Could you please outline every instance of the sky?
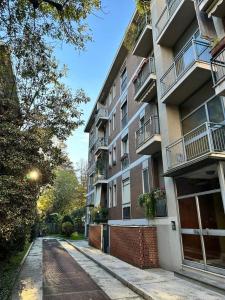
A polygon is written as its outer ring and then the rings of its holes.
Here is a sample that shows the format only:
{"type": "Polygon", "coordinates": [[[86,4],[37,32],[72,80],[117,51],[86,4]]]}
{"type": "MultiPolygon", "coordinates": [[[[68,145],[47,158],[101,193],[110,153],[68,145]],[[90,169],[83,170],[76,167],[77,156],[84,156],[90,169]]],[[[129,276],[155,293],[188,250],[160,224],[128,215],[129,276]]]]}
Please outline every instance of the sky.
{"type": "MultiPolygon", "coordinates": [[[[67,77],[64,81],[69,87],[75,90],[81,88],[83,88],[91,100],[88,104],[82,105],[83,115],[83,119],[87,121],[99,93],[101,89],[117,50],[120,44],[128,24],[135,10],[135,4],[134,0],[102,0],[103,12],[97,12],[97,15],[90,15],[87,20],[92,32],[93,42],[89,42],[86,46],[86,50],[82,52],[76,52],[72,47],[65,45],[59,47],[55,50],[55,54],[60,63],[68,65],[68,72],[67,77]]],[[[88,158],[88,134],[84,133],[84,126],[80,126],[67,141],[67,152],[70,159],[74,164],[78,162],[82,159],[87,160],[88,158]]]]}

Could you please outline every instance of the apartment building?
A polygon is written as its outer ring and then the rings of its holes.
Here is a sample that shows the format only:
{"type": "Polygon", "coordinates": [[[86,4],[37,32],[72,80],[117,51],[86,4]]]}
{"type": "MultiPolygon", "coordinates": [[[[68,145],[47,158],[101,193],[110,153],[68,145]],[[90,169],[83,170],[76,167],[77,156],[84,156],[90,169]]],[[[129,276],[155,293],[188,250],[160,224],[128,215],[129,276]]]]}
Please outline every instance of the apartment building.
{"type": "Polygon", "coordinates": [[[206,274],[225,276],[225,108],[225,0],[151,0],[151,12],[144,17],[135,13],[128,27],[136,25],[136,34],[132,49],[125,48],[126,38],[122,41],[99,95],[85,129],[89,134],[89,178],[87,198],[87,206],[103,206],[109,209],[108,222],[109,242],[108,249],[111,254],[142,267],[152,267],[157,266],[178,272],[182,270],[200,272],[206,274]],[[145,210],[138,205],[139,194],[148,193],[156,188],[166,191],[166,197],[156,202],[155,218],[149,221],[145,217],[145,210]]]}

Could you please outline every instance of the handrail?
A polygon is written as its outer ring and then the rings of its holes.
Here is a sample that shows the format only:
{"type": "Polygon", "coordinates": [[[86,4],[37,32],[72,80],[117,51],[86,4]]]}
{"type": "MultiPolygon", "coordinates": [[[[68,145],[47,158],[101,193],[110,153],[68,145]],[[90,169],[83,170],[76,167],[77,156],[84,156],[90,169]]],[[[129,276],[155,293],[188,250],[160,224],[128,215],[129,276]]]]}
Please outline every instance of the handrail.
{"type": "Polygon", "coordinates": [[[137,75],[137,76],[134,81],[133,80],[135,90],[135,94],[137,94],[137,93],[143,85],[147,79],[151,74],[155,74],[155,62],[154,57],[149,57],[148,62],[145,64],[144,64],[142,68],[137,75]]]}
{"type": "Polygon", "coordinates": [[[151,115],[147,121],[136,131],[136,149],[143,145],[143,144],[151,138],[156,134],[160,134],[159,123],[159,119],[157,115],[151,115]]]}
{"type": "Polygon", "coordinates": [[[175,167],[184,163],[192,160],[202,155],[213,151],[220,152],[225,152],[225,125],[222,123],[205,122],[193,129],[183,136],[166,147],[168,166],[169,169],[175,167]]]}
{"type": "Polygon", "coordinates": [[[214,86],[218,84],[219,82],[225,78],[225,46],[216,56],[212,58],[211,63],[211,67],[212,75],[214,86]]]}
{"type": "Polygon", "coordinates": [[[162,96],[164,96],[169,90],[183,75],[196,61],[210,62],[210,44],[205,42],[199,41],[194,39],[190,39],[185,45],[176,56],[174,59],[173,63],[171,65],[161,78],[160,80],[162,96]],[[168,80],[164,80],[167,78],[168,76],[168,80]],[[186,61],[183,59],[186,58],[186,61]],[[192,53],[189,52],[191,51],[192,53]]]}
{"type": "Polygon", "coordinates": [[[141,17],[139,22],[137,22],[137,30],[135,38],[135,42],[137,42],[144,29],[147,25],[151,25],[151,18],[149,14],[145,14],[144,18],[143,16],[141,17]]]}
{"type": "Polygon", "coordinates": [[[169,6],[166,2],[166,5],[161,14],[159,17],[158,21],[157,21],[155,26],[157,31],[157,39],[165,27],[168,22],[168,21],[173,15],[177,8],[181,2],[180,0],[174,0],[174,1],[169,4],[169,6]],[[161,20],[163,22],[161,26],[160,24],[161,20]]]}

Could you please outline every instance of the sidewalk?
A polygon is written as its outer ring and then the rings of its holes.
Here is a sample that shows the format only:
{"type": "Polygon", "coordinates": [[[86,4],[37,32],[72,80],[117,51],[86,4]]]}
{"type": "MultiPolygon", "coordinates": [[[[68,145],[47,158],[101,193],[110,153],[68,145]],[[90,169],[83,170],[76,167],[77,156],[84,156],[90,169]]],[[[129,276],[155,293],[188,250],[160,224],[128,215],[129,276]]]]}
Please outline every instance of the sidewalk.
{"type": "Polygon", "coordinates": [[[12,296],[11,300],[42,300],[42,239],[36,239],[23,265],[16,284],[13,290],[12,296]]]}
{"type": "Polygon", "coordinates": [[[95,262],[105,270],[126,285],[132,290],[141,296],[145,299],[164,300],[220,300],[225,299],[223,295],[181,279],[174,276],[173,272],[166,271],[162,269],[141,270],[112,256],[105,254],[98,250],[89,246],[86,241],[67,241],[72,245],[89,258],[95,262]]]}

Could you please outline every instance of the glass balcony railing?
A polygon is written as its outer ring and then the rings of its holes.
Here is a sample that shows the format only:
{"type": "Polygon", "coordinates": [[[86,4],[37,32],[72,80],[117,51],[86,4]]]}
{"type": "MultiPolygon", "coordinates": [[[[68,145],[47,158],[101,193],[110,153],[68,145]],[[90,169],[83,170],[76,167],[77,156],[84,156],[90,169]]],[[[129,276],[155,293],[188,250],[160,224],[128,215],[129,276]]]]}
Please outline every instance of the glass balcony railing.
{"type": "Polygon", "coordinates": [[[216,85],[223,80],[225,80],[225,48],[214,57],[213,58],[211,62],[211,67],[213,79],[214,85],[216,85]]]}
{"type": "Polygon", "coordinates": [[[179,5],[181,1],[179,0],[170,0],[167,5],[163,10],[155,26],[156,26],[156,29],[157,39],[161,33],[167,24],[168,24],[169,20],[173,15],[179,5]]]}
{"type": "Polygon", "coordinates": [[[210,61],[211,56],[210,51],[210,46],[208,43],[191,39],[185,46],[178,54],[175,58],[174,61],[170,67],[162,77],[160,80],[161,90],[162,97],[163,96],[169,91],[171,87],[177,83],[191,66],[196,62],[205,62],[209,63],[210,61]]]}
{"type": "Polygon", "coordinates": [[[140,147],[144,144],[151,138],[156,134],[158,134],[160,133],[159,128],[159,121],[158,116],[150,116],[149,120],[146,122],[145,122],[143,126],[136,131],[136,149],[140,147]]]}
{"type": "Polygon", "coordinates": [[[153,57],[150,57],[147,62],[143,67],[139,73],[138,74],[135,80],[134,79],[134,84],[135,94],[137,94],[150,75],[151,74],[155,74],[155,61],[153,57]]]}
{"type": "Polygon", "coordinates": [[[170,145],[166,148],[167,154],[168,168],[171,169],[197,158],[205,154],[212,152],[225,152],[225,125],[217,123],[206,122],[202,124],[185,135],[175,142],[170,145]]]}

